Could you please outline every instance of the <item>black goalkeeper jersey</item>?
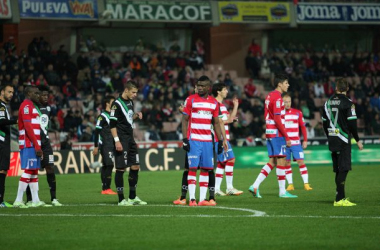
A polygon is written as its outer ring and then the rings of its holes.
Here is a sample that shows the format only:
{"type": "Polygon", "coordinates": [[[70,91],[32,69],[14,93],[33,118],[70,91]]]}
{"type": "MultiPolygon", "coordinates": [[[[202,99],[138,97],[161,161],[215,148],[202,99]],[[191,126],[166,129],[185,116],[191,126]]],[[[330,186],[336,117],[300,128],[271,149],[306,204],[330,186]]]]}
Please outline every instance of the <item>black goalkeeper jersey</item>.
{"type": "Polygon", "coordinates": [[[49,138],[48,131],[50,119],[51,110],[50,106],[39,106],[39,108],[41,112],[40,120],[41,132],[41,145],[46,145],[50,144],[50,140],[49,138]]]}
{"type": "Polygon", "coordinates": [[[1,101],[0,102],[0,143],[9,147],[10,143],[10,126],[8,125],[17,124],[17,120],[11,119],[11,118],[7,109],[7,107],[5,103],[1,101]]]}
{"type": "Polygon", "coordinates": [[[324,105],[322,119],[325,125],[325,131],[328,137],[329,149],[333,152],[342,150],[346,146],[351,144],[351,133],[349,127],[349,121],[357,119],[355,108],[355,106],[350,99],[343,94],[334,94],[324,105]]]}
{"type": "Polygon", "coordinates": [[[134,110],[133,101],[131,100],[127,100],[123,98],[120,95],[113,103],[111,107],[110,118],[112,120],[116,121],[116,128],[119,136],[132,136],[133,138],[133,120],[134,110]]]}

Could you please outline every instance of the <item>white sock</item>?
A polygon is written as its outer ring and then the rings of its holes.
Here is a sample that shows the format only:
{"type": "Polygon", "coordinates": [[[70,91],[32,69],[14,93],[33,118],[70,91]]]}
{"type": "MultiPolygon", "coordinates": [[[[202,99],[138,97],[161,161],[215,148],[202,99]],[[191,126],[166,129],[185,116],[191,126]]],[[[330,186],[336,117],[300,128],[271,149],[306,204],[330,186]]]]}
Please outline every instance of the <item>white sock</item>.
{"type": "Polygon", "coordinates": [[[300,171],[304,184],[309,183],[308,180],[308,171],[306,165],[302,165],[299,167],[300,171]]]}
{"type": "Polygon", "coordinates": [[[23,172],[20,178],[18,189],[17,196],[15,202],[23,202],[23,196],[25,191],[26,191],[28,184],[30,180],[31,174],[23,172]]]}
{"type": "Polygon", "coordinates": [[[293,184],[293,180],[292,176],[293,178],[292,174],[292,170],[291,166],[286,166],[286,179],[289,184],[293,184]]]}
{"type": "Polygon", "coordinates": [[[276,168],[276,172],[278,180],[279,188],[279,195],[284,195],[286,192],[285,186],[286,182],[285,173],[285,168],[287,167],[281,166],[277,166],[276,168]]]}
{"type": "Polygon", "coordinates": [[[209,177],[208,172],[202,172],[201,171],[199,180],[200,190],[200,198],[199,200],[200,202],[206,199],[207,190],[208,190],[209,177]]]}
{"type": "Polygon", "coordinates": [[[217,167],[215,174],[215,189],[216,191],[220,191],[221,184],[223,177],[224,171],[224,167],[223,163],[219,163],[218,162],[217,167]]]}
{"type": "Polygon", "coordinates": [[[189,170],[188,177],[188,186],[189,198],[190,200],[195,199],[196,182],[196,172],[190,171],[189,170]]]}
{"type": "Polygon", "coordinates": [[[37,175],[32,175],[31,178],[31,180],[29,184],[30,190],[31,190],[32,200],[33,203],[36,203],[40,201],[38,193],[39,190],[38,177],[37,175]]]}
{"type": "Polygon", "coordinates": [[[227,189],[232,189],[233,187],[233,172],[234,162],[228,161],[226,164],[225,170],[226,174],[226,181],[227,189]]]}
{"type": "Polygon", "coordinates": [[[272,164],[267,163],[262,169],[260,173],[257,178],[253,184],[253,188],[259,188],[259,186],[265,179],[270,173],[274,167],[270,165],[272,164]]]}

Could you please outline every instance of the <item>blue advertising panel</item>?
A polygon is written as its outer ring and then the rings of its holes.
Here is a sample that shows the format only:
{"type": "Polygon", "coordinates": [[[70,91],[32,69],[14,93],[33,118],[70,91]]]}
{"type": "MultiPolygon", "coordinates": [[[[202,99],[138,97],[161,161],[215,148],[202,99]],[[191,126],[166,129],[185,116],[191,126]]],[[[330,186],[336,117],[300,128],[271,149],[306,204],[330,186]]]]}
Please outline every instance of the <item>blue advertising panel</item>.
{"type": "Polygon", "coordinates": [[[98,18],[97,0],[19,0],[20,18],[33,18],[56,19],[73,19],[94,20],[98,18]]]}
{"type": "Polygon", "coordinates": [[[316,4],[309,4],[299,3],[297,6],[297,23],[327,23],[332,24],[336,23],[359,24],[380,24],[380,4],[342,4],[340,3],[336,4],[324,3],[316,4]]]}

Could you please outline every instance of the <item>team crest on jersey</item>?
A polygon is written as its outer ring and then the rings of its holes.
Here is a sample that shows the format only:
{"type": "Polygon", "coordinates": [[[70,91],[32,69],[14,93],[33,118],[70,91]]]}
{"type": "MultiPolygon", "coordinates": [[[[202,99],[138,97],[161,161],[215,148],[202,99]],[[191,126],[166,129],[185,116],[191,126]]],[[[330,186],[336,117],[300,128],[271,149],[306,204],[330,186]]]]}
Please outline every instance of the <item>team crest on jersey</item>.
{"type": "Polygon", "coordinates": [[[281,102],[280,101],[276,101],[276,108],[280,108],[281,106],[281,102]]]}
{"type": "Polygon", "coordinates": [[[5,112],[4,111],[0,111],[0,116],[5,116],[5,112]]]}
{"type": "Polygon", "coordinates": [[[24,109],[24,114],[29,114],[29,110],[28,106],[25,106],[24,109]]]}
{"type": "Polygon", "coordinates": [[[51,110],[50,106],[47,106],[46,108],[49,113],[51,110]]]}
{"type": "Polygon", "coordinates": [[[111,109],[114,110],[118,109],[117,108],[116,105],[113,105],[111,109]]]}
{"type": "Polygon", "coordinates": [[[5,107],[0,107],[0,111],[5,111],[5,107]]]}
{"type": "Polygon", "coordinates": [[[45,114],[43,114],[40,118],[40,124],[41,128],[45,130],[48,125],[49,120],[47,115],[45,114]]]}

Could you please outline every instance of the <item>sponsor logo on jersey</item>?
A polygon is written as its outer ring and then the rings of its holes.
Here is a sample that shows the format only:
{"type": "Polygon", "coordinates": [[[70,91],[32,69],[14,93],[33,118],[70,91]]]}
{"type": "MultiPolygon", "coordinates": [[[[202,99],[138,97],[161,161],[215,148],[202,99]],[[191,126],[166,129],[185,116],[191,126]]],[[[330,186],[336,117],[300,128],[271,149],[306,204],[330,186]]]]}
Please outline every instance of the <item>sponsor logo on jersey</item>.
{"type": "Polygon", "coordinates": [[[5,112],[4,111],[0,111],[0,116],[5,116],[5,112]]]}
{"type": "Polygon", "coordinates": [[[281,106],[281,102],[280,101],[276,101],[276,108],[280,108],[281,106]]]}
{"type": "Polygon", "coordinates": [[[29,110],[28,105],[24,107],[24,114],[29,114],[29,110]]]}

